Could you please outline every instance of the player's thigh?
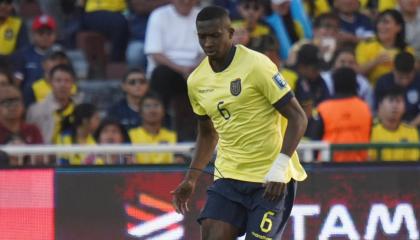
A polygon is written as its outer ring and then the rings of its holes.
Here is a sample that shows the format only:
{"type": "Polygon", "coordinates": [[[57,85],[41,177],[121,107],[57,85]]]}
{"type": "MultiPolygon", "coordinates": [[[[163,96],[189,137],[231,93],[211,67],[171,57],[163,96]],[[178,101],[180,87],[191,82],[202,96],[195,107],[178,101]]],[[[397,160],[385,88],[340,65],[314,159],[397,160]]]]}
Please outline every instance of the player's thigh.
{"type": "Polygon", "coordinates": [[[296,184],[293,180],[287,184],[285,193],[279,200],[274,202],[263,198],[258,199],[258,204],[253,210],[249,211],[248,216],[247,228],[246,235],[246,240],[261,239],[275,239],[280,236],[285,227],[287,221],[291,213],[294,201],[296,188],[296,184]]]}
{"type": "Polygon", "coordinates": [[[202,240],[236,240],[238,235],[239,229],[229,223],[223,221],[207,218],[202,221],[201,226],[201,232],[202,240]]]}

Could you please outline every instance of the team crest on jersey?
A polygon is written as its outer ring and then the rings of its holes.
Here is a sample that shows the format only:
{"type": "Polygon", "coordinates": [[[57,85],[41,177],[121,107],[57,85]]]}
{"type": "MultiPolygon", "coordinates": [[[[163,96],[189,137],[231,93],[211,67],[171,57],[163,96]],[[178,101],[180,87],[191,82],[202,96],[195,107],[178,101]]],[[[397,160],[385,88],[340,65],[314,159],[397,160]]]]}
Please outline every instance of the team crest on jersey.
{"type": "Polygon", "coordinates": [[[238,78],[238,79],[231,81],[230,86],[230,91],[233,96],[238,96],[241,92],[241,79],[238,78]]]}
{"type": "Polygon", "coordinates": [[[286,81],[285,81],[280,73],[276,73],[273,77],[273,79],[278,87],[281,89],[285,88],[287,85],[286,81]]]}
{"type": "Polygon", "coordinates": [[[5,40],[12,40],[14,37],[14,33],[12,29],[10,28],[8,29],[6,29],[5,33],[4,31],[4,36],[5,40]]]}

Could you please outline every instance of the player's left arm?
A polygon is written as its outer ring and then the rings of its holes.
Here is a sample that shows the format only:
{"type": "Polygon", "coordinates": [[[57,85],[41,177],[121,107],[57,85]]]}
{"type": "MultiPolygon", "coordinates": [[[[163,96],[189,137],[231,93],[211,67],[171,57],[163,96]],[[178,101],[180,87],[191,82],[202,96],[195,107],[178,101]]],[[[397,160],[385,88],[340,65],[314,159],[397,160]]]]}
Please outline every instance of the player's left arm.
{"type": "Polygon", "coordinates": [[[265,177],[266,185],[264,196],[270,200],[275,201],[281,196],[285,189],[286,185],[285,173],[292,156],[305,132],[308,122],[307,118],[305,113],[294,96],[286,103],[281,99],[274,104],[273,105],[280,114],[285,117],[288,121],[284,136],[281,150],[277,158],[273,163],[271,168],[265,177]]]}

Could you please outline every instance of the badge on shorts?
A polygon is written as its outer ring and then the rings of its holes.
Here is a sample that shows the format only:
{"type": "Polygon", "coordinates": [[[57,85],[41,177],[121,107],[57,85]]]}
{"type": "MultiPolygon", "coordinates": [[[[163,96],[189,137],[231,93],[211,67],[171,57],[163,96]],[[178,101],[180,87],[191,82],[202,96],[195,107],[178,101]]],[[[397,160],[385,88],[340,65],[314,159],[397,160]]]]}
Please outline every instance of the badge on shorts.
{"type": "Polygon", "coordinates": [[[284,89],[287,85],[286,81],[283,78],[280,73],[276,73],[273,77],[273,79],[278,87],[281,89],[284,89]]]}
{"type": "Polygon", "coordinates": [[[241,79],[238,78],[238,79],[231,81],[230,86],[230,91],[233,96],[238,96],[241,92],[241,79]]]}

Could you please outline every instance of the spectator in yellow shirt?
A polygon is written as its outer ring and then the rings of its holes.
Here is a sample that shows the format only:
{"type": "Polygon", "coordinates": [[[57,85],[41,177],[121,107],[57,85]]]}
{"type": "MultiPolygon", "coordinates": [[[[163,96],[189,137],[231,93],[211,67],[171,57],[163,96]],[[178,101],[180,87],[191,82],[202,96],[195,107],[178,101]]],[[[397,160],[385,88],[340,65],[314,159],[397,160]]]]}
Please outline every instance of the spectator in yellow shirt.
{"type": "MultiPolygon", "coordinates": [[[[96,142],[93,135],[100,123],[99,113],[94,105],[87,103],[83,103],[76,106],[72,115],[68,117],[63,120],[62,129],[63,129],[60,134],[56,139],[55,143],[61,145],[70,145],[74,144],[87,145],[95,145],[96,142]]],[[[64,163],[68,163],[72,165],[89,164],[95,163],[95,156],[91,155],[81,154],[70,154],[67,156],[63,156],[62,159],[64,163]]]]}
{"type": "MultiPolygon", "coordinates": [[[[371,142],[374,143],[400,143],[404,142],[419,143],[419,134],[416,128],[402,122],[401,120],[405,110],[404,90],[397,86],[398,87],[391,88],[383,94],[380,98],[378,109],[378,122],[372,127],[371,142]]],[[[386,161],[418,161],[420,157],[418,149],[402,149],[383,149],[381,153],[381,160],[386,161]]],[[[370,160],[378,160],[377,151],[373,150],[369,151],[370,160]]]]}
{"type": "Polygon", "coordinates": [[[366,76],[374,86],[379,77],[393,70],[394,67],[393,60],[396,54],[401,51],[408,51],[413,54],[414,49],[408,46],[405,40],[405,23],[401,14],[397,10],[391,9],[380,13],[377,19],[376,26],[376,37],[373,39],[365,41],[359,43],[356,49],[356,58],[361,68],[361,72],[366,76]]]}
{"type": "MultiPolygon", "coordinates": [[[[163,103],[160,97],[154,93],[148,93],[143,98],[141,102],[140,114],[142,115],[143,123],[140,127],[134,128],[129,131],[129,134],[132,144],[148,144],[152,145],[163,144],[175,144],[177,141],[176,133],[163,127],[162,124],[165,114],[163,103]]],[[[159,153],[154,152],[150,153],[138,153],[135,162],[139,164],[166,164],[174,162],[173,154],[169,153],[159,153]]]]}

